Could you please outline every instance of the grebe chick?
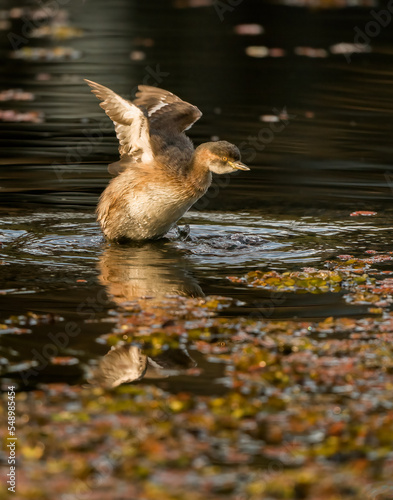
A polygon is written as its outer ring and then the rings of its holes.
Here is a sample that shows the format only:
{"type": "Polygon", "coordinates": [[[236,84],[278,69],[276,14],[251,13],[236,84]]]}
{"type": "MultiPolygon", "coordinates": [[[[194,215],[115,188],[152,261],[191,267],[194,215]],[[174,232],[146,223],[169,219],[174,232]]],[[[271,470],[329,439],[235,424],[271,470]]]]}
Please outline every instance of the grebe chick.
{"type": "Polygon", "coordinates": [[[164,236],[199,198],[206,192],[212,181],[212,172],[219,174],[250,169],[240,161],[241,157],[238,148],[226,141],[209,142],[202,144],[195,149],[190,139],[184,133],[203,115],[198,108],[182,100],[170,92],[150,86],[140,85],[133,102],[124,99],[109,89],[86,79],[93,92],[101,101],[100,105],[114,123],[119,145],[120,160],[109,165],[109,172],[115,176],[100,197],[97,209],[97,218],[104,234],[108,239],[118,241],[158,239],[164,236]]]}

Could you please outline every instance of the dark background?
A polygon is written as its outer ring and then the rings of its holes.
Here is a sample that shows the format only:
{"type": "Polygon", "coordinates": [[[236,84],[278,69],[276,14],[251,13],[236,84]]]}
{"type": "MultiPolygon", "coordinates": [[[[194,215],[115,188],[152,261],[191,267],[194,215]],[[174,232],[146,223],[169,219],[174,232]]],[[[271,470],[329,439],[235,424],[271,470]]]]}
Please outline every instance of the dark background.
{"type": "Polygon", "coordinates": [[[17,115],[2,114],[0,120],[1,163],[0,168],[1,203],[3,207],[42,206],[92,207],[109,179],[105,164],[117,159],[117,143],[112,126],[82,78],[94,80],[129,98],[141,82],[155,84],[171,91],[198,106],[204,114],[189,133],[196,144],[218,137],[238,144],[253,171],[235,177],[218,197],[211,195],[202,208],[217,209],[255,208],[273,204],[284,211],[323,208],[377,209],[389,206],[392,194],[392,82],[393,24],[387,17],[387,27],[380,26],[367,44],[355,39],[356,29],[364,31],[374,19],[371,12],[385,8],[383,3],[363,2],[349,8],[345,2],[319,2],[290,6],[283,3],[246,0],[234,2],[225,9],[224,2],[151,0],[147,1],[62,0],[62,4],[55,2],[0,2],[2,13],[0,44],[0,90],[19,89],[32,94],[32,101],[2,100],[0,110],[13,110],[17,115]],[[285,110],[289,116],[288,125],[265,145],[253,140],[272,124],[260,120],[263,115],[274,115],[274,109],[285,110]],[[263,34],[241,35],[236,27],[243,24],[263,25],[263,34]],[[352,44],[355,51],[351,56],[333,53],[339,43],[352,44]],[[51,5],[58,15],[34,19],[38,7],[50,12],[51,5]],[[247,47],[261,47],[268,57],[250,57],[247,47]],[[56,26],[63,26],[63,34],[56,37],[56,26]],[[34,34],[34,28],[41,25],[41,34],[34,34]]]}

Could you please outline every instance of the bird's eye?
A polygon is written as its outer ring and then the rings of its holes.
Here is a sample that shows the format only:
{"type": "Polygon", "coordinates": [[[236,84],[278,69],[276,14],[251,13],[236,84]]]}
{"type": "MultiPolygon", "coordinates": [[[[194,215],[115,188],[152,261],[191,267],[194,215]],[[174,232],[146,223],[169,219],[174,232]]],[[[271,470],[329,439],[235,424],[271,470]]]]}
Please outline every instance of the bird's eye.
{"type": "Polygon", "coordinates": [[[222,159],[225,163],[228,159],[228,158],[224,156],[223,158],[222,156],[222,159]]]}

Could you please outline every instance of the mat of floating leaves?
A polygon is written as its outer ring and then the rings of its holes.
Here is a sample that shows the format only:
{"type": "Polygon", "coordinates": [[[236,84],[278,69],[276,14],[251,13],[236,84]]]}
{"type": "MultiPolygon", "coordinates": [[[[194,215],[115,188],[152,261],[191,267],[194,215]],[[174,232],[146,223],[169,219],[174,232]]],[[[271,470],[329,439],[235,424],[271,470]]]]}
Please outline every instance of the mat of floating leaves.
{"type": "MultiPolygon", "coordinates": [[[[349,303],[359,305],[364,305],[371,304],[380,308],[390,306],[393,302],[393,278],[387,278],[385,279],[376,281],[375,283],[366,283],[361,285],[352,293],[344,296],[346,301],[349,303]]],[[[380,313],[379,309],[373,312],[380,313]]]]}
{"type": "MultiPolygon", "coordinates": [[[[18,393],[16,397],[21,422],[29,422],[19,427],[19,499],[52,498],[45,493],[55,491],[66,497],[78,498],[82,487],[96,500],[108,500],[121,489],[124,498],[195,500],[233,498],[253,500],[295,498],[307,500],[366,500],[380,483],[387,484],[392,476],[391,441],[393,422],[391,395],[393,380],[393,315],[386,313],[383,318],[328,318],[321,322],[268,321],[254,321],[249,318],[230,318],[210,317],[227,304],[218,298],[192,299],[171,297],[152,304],[148,314],[135,304],[109,317],[117,322],[115,332],[134,324],[136,314],[141,316],[139,324],[151,317],[151,335],[159,328],[170,334],[182,320],[184,326],[206,321],[209,331],[232,337],[236,329],[238,342],[228,343],[226,351],[216,352],[216,345],[206,341],[206,330],[200,328],[196,349],[206,353],[210,344],[217,360],[224,364],[227,392],[200,395],[185,391],[173,393],[149,384],[125,385],[109,390],[92,385],[70,387],[65,384],[41,384],[38,390],[18,393]],[[172,310],[173,323],[166,321],[172,310]],[[336,338],[339,332],[347,334],[336,338]]],[[[6,494],[6,486],[0,483],[0,496],[6,494]]],[[[7,406],[1,405],[1,416],[7,406]]]]}
{"type": "Polygon", "coordinates": [[[309,292],[313,293],[334,292],[340,291],[343,286],[365,283],[370,279],[367,274],[360,275],[343,272],[324,270],[319,270],[312,268],[304,268],[303,271],[288,272],[280,273],[275,271],[265,272],[257,270],[248,273],[243,277],[228,277],[229,280],[235,283],[240,283],[255,287],[261,287],[272,290],[283,291],[309,292]]]}

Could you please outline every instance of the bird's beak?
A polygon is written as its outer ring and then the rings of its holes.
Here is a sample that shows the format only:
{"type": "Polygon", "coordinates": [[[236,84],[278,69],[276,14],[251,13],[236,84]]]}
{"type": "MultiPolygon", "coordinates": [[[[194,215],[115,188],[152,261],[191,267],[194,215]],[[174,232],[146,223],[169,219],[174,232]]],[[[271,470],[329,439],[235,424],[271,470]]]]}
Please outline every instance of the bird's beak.
{"type": "Polygon", "coordinates": [[[229,161],[230,166],[235,169],[247,171],[251,169],[245,165],[245,164],[240,161],[232,162],[229,161]]]}

